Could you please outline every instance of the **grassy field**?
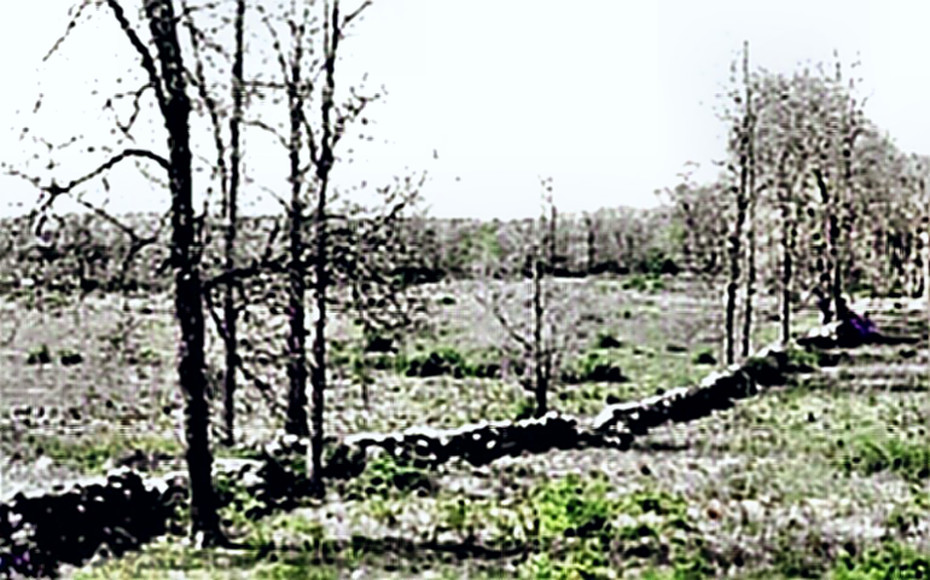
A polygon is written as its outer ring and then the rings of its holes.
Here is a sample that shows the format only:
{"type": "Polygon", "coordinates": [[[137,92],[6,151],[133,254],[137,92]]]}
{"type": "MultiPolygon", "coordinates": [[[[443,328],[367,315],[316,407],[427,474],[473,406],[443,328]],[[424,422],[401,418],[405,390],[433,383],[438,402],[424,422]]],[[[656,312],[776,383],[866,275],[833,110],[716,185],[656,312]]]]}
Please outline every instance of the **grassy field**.
{"type": "MultiPolygon", "coordinates": [[[[726,576],[749,578],[915,578],[928,576],[928,463],[927,342],[917,348],[869,346],[823,358],[826,368],[700,421],[656,429],[628,451],[585,449],[503,459],[480,469],[456,460],[431,473],[376,457],[359,479],[331,484],[326,499],[256,521],[247,518],[248,496],[223,512],[242,549],[194,551],[180,537],[167,537],[119,560],[102,559],[66,574],[81,578],[591,578],[684,578],[726,576]]],[[[0,447],[4,492],[38,481],[98,472],[136,448],[164,454],[159,470],[178,466],[180,397],[173,384],[174,329],[167,300],[120,301],[91,299],[79,312],[66,303],[46,314],[23,308],[4,312],[0,336],[8,335],[16,318],[20,327],[0,359],[0,402],[4,417],[0,447]],[[61,356],[80,354],[82,362],[65,366],[61,356]]],[[[697,381],[719,365],[701,362],[720,357],[722,315],[718,300],[704,288],[669,279],[647,287],[624,280],[560,281],[556,302],[569,305],[558,322],[566,337],[565,366],[580,376],[579,383],[558,385],[550,399],[557,410],[585,416],[596,414],[605,403],[637,398],[697,381]],[[598,364],[621,370],[623,382],[585,380],[598,364]]],[[[474,369],[506,360],[499,348],[507,338],[493,316],[475,301],[476,285],[460,282],[427,288],[433,298],[432,331],[409,337],[398,355],[374,373],[367,410],[349,363],[358,336],[339,314],[334,322],[333,379],[326,419],[330,434],[397,429],[413,425],[454,426],[485,419],[512,418],[525,408],[526,393],[511,380],[471,377],[474,369]],[[422,360],[435,352],[458,365],[462,376],[406,377],[415,360],[422,360]]],[[[244,435],[259,437],[277,425],[258,395],[244,387],[244,435]]],[[[775,305],[763,300],[755,344],[760,345],[777,337],[777,324],[768,315],[775,305]]],[[[799,316],[798,328],[813,326],[816,317],[806,311],[799,316]]],[[[522,313],[520,297],[506,307],[514,320],[522,313]]],[[[878,323],[896,324],[903,317],[891,315],[878,323]]],[[[235,494],[235,482],[219,482],[235,494]]]]}

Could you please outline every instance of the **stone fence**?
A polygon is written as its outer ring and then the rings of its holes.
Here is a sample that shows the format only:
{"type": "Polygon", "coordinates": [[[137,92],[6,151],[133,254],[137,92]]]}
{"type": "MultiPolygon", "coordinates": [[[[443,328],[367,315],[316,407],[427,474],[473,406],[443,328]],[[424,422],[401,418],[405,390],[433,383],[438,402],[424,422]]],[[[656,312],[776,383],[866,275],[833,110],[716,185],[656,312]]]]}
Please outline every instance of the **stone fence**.
{"type": "MultiPolygon", "coordinates": [[[[766,387],[784,383],[788,375],[803,369],[793,367],[785,345],[777,344],[766,347],[743,363],[709,375],[696,386],[677,388],[637,401],[606,406],[593,420],[551,413],[539,418],[511,421],[482,422],[446,430],[417,427],[390,433],[357,433],[336,442],[326,464],[326,478],[352,478],[362,472],[371,451],[378,448],[399,460],[430,469],[457,457],[474,465],[484,465],[504,456],[597,446],[628,449],[635,438],[664,423],[690,421],[733,406],[733,402],[753,395],[766,387]]],[[[95,554],[117,556],[167,532],[184,530],[180,514],[188,499],[186,471],[146,478],[124,467],[104,477],[73,482],[68,490],[18,495],[0,507],[0,576],[18,574],[29,576],[53,576],[60,563],[81,564],[95,554]]],[[[309,441],[292,436],[280,436],[256,450],[260,460],[217,460],[215,477],[235,481],[267,507],[253,517],[290,505],[301,492],[304,479],[292,469],[296,457],[305,457],[309,441]]],[[[798,343],[819,347],[836,344],[836,326],[816,329],[798,343]]]]}

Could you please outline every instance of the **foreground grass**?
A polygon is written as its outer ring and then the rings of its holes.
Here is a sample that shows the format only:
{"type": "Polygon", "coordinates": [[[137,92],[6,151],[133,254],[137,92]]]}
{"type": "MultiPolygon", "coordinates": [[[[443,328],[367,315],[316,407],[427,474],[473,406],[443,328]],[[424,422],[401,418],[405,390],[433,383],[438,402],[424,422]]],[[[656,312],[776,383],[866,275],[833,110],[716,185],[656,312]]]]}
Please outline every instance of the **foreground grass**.
{"type": "Polygon", "coordinates": [[[872,441],[889,449],[912,449],[929,418],[920,393],[884,392],[860,394],[813,383],[784,386],[699,422],[657,429],[627,452],[594,449],[506,459],[479,469],[455,462],[431,473],[381,457],[372,460],[362,477],[346,483],[333,482],[327,499],[255,522],[242,514],[249,504],[244,497],[240,511],[229,507],[223,515],[246,547],[240,550],[195,551],[167,542],[146,548],[142,553],[81,570],[79,578],[143,578],[145,569],[172,570],[190,578],[348,578],[403,578],[649,578],[676,579],[729,576],[739,578],[926,578],[929,554],[927,475],[904,469],[912,460],[877,462],[851,460],[865,448],[857,442],[872,441]]]}
{"type": "MultiPolygon", "coordinates": [[[[919,555],[930,551],[927,523],[926,392],[878,390],[845,370],[830,381],[806,381],[742,402],[734,408],[692,424],[657,428],[627,452],[592,449],[502,460],[482,469],[455,462],[431,473],[377,458],[359,480],[333,484],[325,501],[257,521],[247,516],[249,497],[224,510],[224,521],[244,547],[234,550],[194,550],[172,536],[118,560],[105,559],[70,573],[80,578],[344,578],[359,569],[359,577],[384,578],[681,578],[729,576],[752,578],[904,578],[924,564],[919,555]]],[[[170,359],[173,340],[168,313],[141,314],[145,331],[129,334],[119,359],[108,354],[117,325],[112,311],[100,307],[85,318],[87,332],[76,339],[67,315],[48,327],[35,326],[18,338],[23,355],[10,362],[29,387],[24,394],[4,391],[35,407],[13,441],[3,441],[5,453],[43,448],[43,454],[82,471],[98,472],[106,458],[137,447],[153,452],[178,453],[171,429],[180,423],[170,359]],[[50,364],[26,366],[26,354],[36,345],[48,344],[50,364]],[[67,367],[56,357],[67,348],[84,353],[84,363],[67,367]],[[38,419],[40,403],[54,409],[57,397],[60,410],[38,419]],[[42,389],[46,402],[29,397],[42,389]]],[[[689,384],[714,368],[720,342],[712,304],[685,293],[628,292],[615,282],[567,286],[579,308],[565,367],[579,376],[555,388],[553,407],[583,416],[598,412],[603,405],[689,384]]],[[[435,351],[464,370],[425,378],[409,376],[403,367],[375,369],[367,408],[349,358],[334,370],[325,424],[329,433],[399,429],[418,424],[447,428],[484,419],[512,418],[526,409],[527,394],[510,379],[482,378],[478,369],[490,365],[504,336],[494,320],[469,301],[467,289],[457,288],[436,313],[437,335],[416,337],[400,353],[421,365],[435,351]]],[[[882,365],[901,356],[898,350],[853,353],[882,365]]],[[[777,323],[761,324],[754,344],[765,344],[777,337],[777,323]]],[[[243,392],[256,411],[242,414],[250,429],[262,409],[261,401],[246,388],[243,392]]]]}

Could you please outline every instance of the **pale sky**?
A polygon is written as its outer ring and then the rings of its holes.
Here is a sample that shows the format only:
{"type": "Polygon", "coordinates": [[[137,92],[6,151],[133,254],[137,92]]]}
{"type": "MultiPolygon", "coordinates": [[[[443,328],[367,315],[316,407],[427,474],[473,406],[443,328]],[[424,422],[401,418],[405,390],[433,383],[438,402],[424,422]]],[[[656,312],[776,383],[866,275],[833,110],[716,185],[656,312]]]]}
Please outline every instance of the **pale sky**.
{"type": "MultiPolygon", "coordinates": [[[[538,176],[553,176],[556,202],[567,213],[622,205],[655,206],[654,190],[674,186],[687,161],[700,163],[697,180],[711,179],[717,170],[710,163],[723,155],[722,127],[713,109],[744,39],[749,39],[752,65],[788,72],[804,61],[830,62],[835,48],[845,63],[860,59],[867,115],[892,135],[903,150],[930,154],[930,33],[930,4],[923,2],[780,1],[776,2],[721,1],[531,0],[379,0],[345,41],[339,80],[346,85],[367,72],[370,86],[385,85],[390,96],[370,111],[375,142],[356,147],[353,163],[338,168],[337,182],[345,191],[362,181],[377,185],[396,175],[426,170],[430,177],[422,193],[433,215],[508,218],[537,214],[540,190],[538,176]]],[[[136,57],[107,10],[80,25],[59,53],[44,65],[40,60],[66,26],[70,0],[7,3],[0,13],[0,65],[5,83],[0,98],[0,158],[19,166],[37,150],[34,143],[17,140],[24,123],[34,132],[59,142],[76,133],[87,133],[89,143],[105,144],[112,121],[100,111],[117,78],[131,79],[138,74],[136,57]],[[34,116],[31,110],[40,90],[52,95],[34,116]]],[[[247,143],[248,172],[254,179],[284,194],[287,157],[256,134],[247,143]]],[[[141,182],[128,167],[111,178],[111,209],[162,209],[168,196],[141,182]]],[[[103,158],[98,151],[61,153],[62,166],[51,171],[32,164],[29,171],[64,182],[103,158]]],[[[2,177],[0,212],[10,213],[10,203],[33,200],[36,192],[18,181],[2,177]]],[[[153,126],[153,148],[164,151],[162,132],[153,126]]],[[[257,210],[277,211],[273,201],[258,202],[257,210]]],[[[136,88],[124,79],[123,90],[136,88]]]]}

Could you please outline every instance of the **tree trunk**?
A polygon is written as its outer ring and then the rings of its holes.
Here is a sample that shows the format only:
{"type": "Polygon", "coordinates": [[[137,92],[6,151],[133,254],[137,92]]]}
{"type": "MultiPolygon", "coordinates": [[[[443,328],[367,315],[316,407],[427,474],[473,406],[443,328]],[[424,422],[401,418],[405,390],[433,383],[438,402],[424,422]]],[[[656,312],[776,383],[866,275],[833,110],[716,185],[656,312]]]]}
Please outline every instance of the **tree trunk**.
{"type": "Polygon", "coordinates": [[[322,92],[321,115],[322,134],[320,144],[320,155],[316,162],[316,175],[319,188],[315,216],[316,241],[314,286],[316,313],[313,353],[314,366],[312,375],[311,444],[311,468],[310,493],[316,497],[322,497],[325,492],[322,461],[324,434],[325,391],[327,386],[326,367],[326,339],[327,307],[326,303],[328,283],[327,266],[327,198],[330,172],[335,158],[333,150],[335,135],[331,117],[335,103],[335,68],[339,42],[342,34],[340,27],[340,6],[338,0],[333,4],[332,13],[327,15],[329,21],[326,26],[324,71],[325,75],[325,85],[322,92]]]}
{"type": "Polygon", "coordinates": [[[311,376],[312,398],[311,421],[312,425],[311,450],[311,493],[319,498],[323,495],[324,489],[322,478],[322,456],[324,436],[324,418],[326,379],[326,326],[327,306],[326,301],[328,284],[326,267],[327,259],[327,233],[326,213],[328,174],[322,179],[318,195],[316,217],[315,296],[316,300],[316,315],[313,345],[313,368],[311,376]]]}
{"type": "Polygon", "coordinates": [[[306,389],[307,378],[305,308],[306,298],[303,229],[302,178],[300,164],[300,153],[302,146],[302,131],[301,124],[303,99],[299,93],[301,85],[301,45],[297,41],[288,86],[288,94],[290,129],[289,152],[291,193],[289,224],[289,255],[288,276],[289,282],[288,293],[289,337],[287,346],[288,358],[287,372],[289,380],[287,415],[285,429],[287,433],[303,437],[309,435],[306,406],[307,402],[306,389]]]}
{"type": "Polygon", "coordinates": [[[220,530],[215,492],[212,483],[212,456],[209,445],[209,412],[207,403],[204,346],[204,316],[202,307],[200,273],[195,250],[195,233],[192,200],[192,180],[189,132],[190,101],[186,92],[186,80],[172,2],[168,0],[146,0],[145,11],[161,65],[165,94],[162,110],[168,135],[170,174],[172,239],[171,258],[175,273],[175,295],[176,313],[181,331],[178,368],[180,385],[186,398],[186,417],[187,461],[190,480],[192,533],[195,537],[202,534],[202,544],[214,544],[224,539],[220,530]]]}
{"type": "Polygon", "coordinates": [[[586,241],[587,245],[586,270],[589,275],[592,273],[596,265],[597,259],[596,235],[597,231],[596,225],[594,219],[589,215],[585,215],[585,222],[587,233],[586,241]]]}
{"type": "Polygon", "coordinates": [[[533,276],[533,307],[534,311],[533,344],[533,352],[535,380],[536,417],[541,417],[547,413],[548,409],[547,405],[548,377],[546,372],[543,349],[543,329],[545,313],[542,296],[543,291],[542,280],[544,265],[537,255],[534,259],[533,276]]]}
{"type": "Polygon", "coordinates": [[[748,230],[748,265],[742,338],[742,357],[748,357],[751,349],[751,340],[753,305],[753,299],[755,292],[756,270],[756,252],[755,209],[756,203],[755,180],[756,169],[754,148],[755,130],[754,112],[752,108],[752,88],[750,82],[748,64],[748,43],[744,63],[744,82],[746,86],[746,114],[749,121],[747,149],[748,177],[748,201],[749,207],[748,230]]]}
{"type": "Polygon", "coordinates": [[[782,199],[782,296],[781,305],[782,309],[781,318],[781,342],[786,345],[790,340],[791,297],[792,283],[792,254],[791,233],[792,227],[788,197],[791,193],[785,193],[786,199],[782,199]]]}
{"type": "MultiPolygon", "coordinates": [[[[737,214],[734,229],[730,237],[729,257],[730,261],[730,273],[727,291],[725,326],[726,332],[726,364],[733,364],[735,357],[735,335],[736,301],[741,273],[740,263],[742,256],[742,249],[741,245],[742,231],[746,216],[747,202],[748,161],[747,146],[750,139],[750,119],[748,109],[738,124],[736,131],[737,135],[740,173],[739,182],[736,192],[736,204],[737,214]]],[[[744,67],[748,67],[748,42],[744,47],[744,67]]]]}
{"type": "Polygon", "coordinates": [[[830,303],[836,304],[834,293],[834,280],[832,274],[836,252],[833,246],[835,222],[835,215],[832,208],[832,204],[827,185],[820,169],[815,168],[813,172],[821,195],[821,201],[824,215],[821,221],[822,239],[818,247],[818,263],[819,277],[818,288],[820,296],[820,302],[819,306],[822,313],[822,321],[825,325],[833,320],[833,310],[830,303]]]}
{"type": "MultiPolygon", "coordinates": [[[[225,271],[230,274],[236,269],[235,250],[237,234],[237,219],[238,190],[240,179],[240,125],[242,117],[243,101],[242,79],[243,81],[245,0],[236,0],[235,41],[236,45],[232,73],[233,113],[230,121],[231,159],[230,178],[227,205],[227,227],[225,239],[225,271]]],[[[230,446],[234,444],[236,374],[239,360],[237,349],[237,325],[238,311],[235,305],[235,295],[236,285],[231,277],[225,287],[224,306],[224,317],[226,334],[225,341],[224,410],[225,428],[225,444],[230,446]]]]}

